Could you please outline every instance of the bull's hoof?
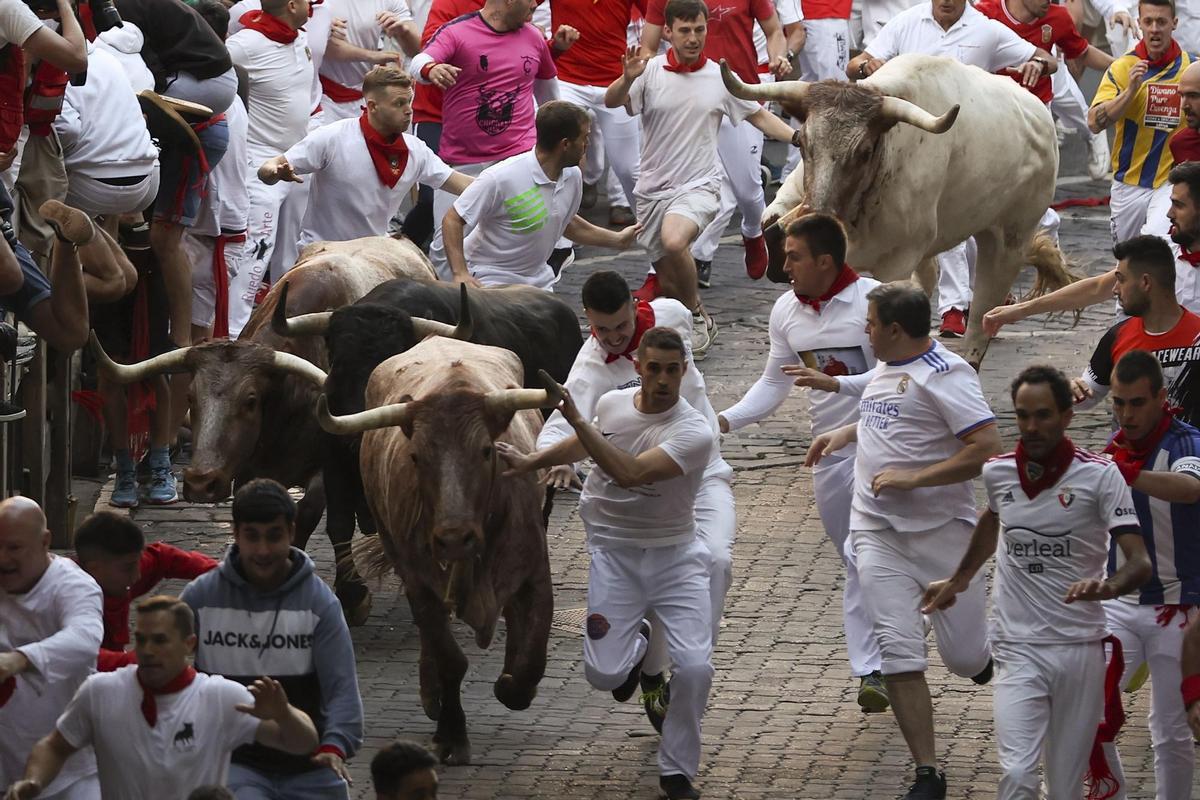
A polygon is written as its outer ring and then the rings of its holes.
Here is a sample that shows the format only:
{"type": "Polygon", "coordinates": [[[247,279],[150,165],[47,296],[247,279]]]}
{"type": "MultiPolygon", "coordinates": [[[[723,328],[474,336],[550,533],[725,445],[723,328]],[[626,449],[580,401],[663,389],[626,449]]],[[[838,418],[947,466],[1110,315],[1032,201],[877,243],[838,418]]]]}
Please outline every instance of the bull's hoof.
{"type": "Polygon", "coordinates": [[[435,734],[434,740],[437,756],[442,763],[448,766],[470,765],[471,761],[471,747],[469,742],[466,738],[456,741],[443,741],[435,734]]]}
{"type": "Polygon", "coordinates": [[[427,717],[433,721],[438,721],[441,714],[440,687],[437,691],[426,694],[423,690],[421,693],[421,702],[423,710],[427,717]]]}
{"type": "Polygon", "coordinates": [[[511,674],[504,673],[498,678],[494,685],[494,692],[497,699],[510,710],[520,711],[529,708],[537,692],[536,686],[522,687],[511,674]]]}
{"type": "Polygon", "coordinates": [[[372,596],[365,583],[358,581],[347,581],[335,585],[335,592],[342,606],[343,612],[348,625],[352,627],[362,626],[367,622],[372,606],[372,596]]]}

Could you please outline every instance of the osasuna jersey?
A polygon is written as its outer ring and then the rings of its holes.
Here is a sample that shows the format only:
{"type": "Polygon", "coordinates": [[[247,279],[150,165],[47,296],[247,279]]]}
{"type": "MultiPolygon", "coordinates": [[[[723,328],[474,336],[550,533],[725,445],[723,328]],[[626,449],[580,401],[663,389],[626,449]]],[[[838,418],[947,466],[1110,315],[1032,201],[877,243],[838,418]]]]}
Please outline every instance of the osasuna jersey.
{"type": "Polygon", "coordinates": [[[905,533],[935,529],[956,518],[975,524],[976,514],[972,481],[910,490],[885,489],[877,497],[872,490],[873,478],[885,469],[919,470],[950,458],[964,446],[960,439],[996,420],[984,397],[976,372],[961,358],[934,340],[924,353],[904,361],[882,362],[872,371],[859,403],[854,493],[851,511],[851,530],[877,530],[889,528],[905,533]]]}
{"type": "MultiPolygon", "coordinates": [[[[1138,520],[1153,567],[1152,577],[1143,585],[1139,593],[1124,595],[1118,599],[1124,602],[1151,605],[1176,604],[1200,605],[1200,504],[1173,503],[1153,498],[1135,489],[1132,494],[1138,520]]],[[[1160,472],[1177,472],[1200,478],[1200,430],[1176,418],[1160,441],[1158,449],[1147,461],[1145,468],[1160,472]]],[[[1107,565],[1111,574],[1125,562],[1120,548],[1110,547],[1107,565]]]]}
{"type": "Polygon", "coordinates": [[[1030,643],[1058,643],[1096,641],[1107,635],[1103,605],[1097,601],[1064,602],[1069,586],[1080,580],[1103,579],[1110,531],[1138,525],[1130,491],[1116,465],[1104,457],[1076,448],[1073,461],[1058,482],[1030,499],[1021,487],[1015,453],[995,457],[984,464],[983,477],[989,509],[1000,516],[1000,532],[990,620],[990,637],[995,641],[1030,643]]]}

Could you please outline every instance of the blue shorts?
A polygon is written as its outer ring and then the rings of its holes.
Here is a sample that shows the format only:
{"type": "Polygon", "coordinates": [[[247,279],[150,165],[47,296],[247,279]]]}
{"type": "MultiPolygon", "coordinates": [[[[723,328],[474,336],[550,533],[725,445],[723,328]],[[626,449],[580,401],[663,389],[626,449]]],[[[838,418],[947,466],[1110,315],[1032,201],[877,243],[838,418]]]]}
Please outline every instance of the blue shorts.
{"type": "MultiPolygon", "coordinates": [[[[154,220],[176,223],[189,228],[196,222],[205,188],[205,177],[201,175],[200,164],[193,152],[186,152],[170,144],[160,154],[160,184],[154,207],[154,220]]],[[[197,132],[210,170],[220,161],[228,148],[229,138],[228,123],[224,118],[197,132]]]]}
{"type": "Polygon", "coordinates": [[[21,321],[29,323],[32,310],[37,304],[51,297],[51,286],[46,276],[35,263],[26,247],[19,242],[9,243],[21,267],[24,280],[21,288],[12,294],[0,296],[0,311],[14,313],[21,321]]]}

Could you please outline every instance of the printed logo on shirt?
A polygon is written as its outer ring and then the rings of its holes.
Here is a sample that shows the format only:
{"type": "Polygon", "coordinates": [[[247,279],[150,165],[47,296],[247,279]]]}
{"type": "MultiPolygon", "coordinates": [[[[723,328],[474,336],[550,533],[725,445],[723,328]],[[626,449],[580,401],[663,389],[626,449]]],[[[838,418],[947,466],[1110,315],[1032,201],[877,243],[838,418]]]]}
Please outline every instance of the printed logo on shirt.
{"type": "Polygon", "coordinates": [[[907,390],[911,379],[908,374],[904,374],[898,383],[896,389],[896,394],[904,394],[907,390]]]}
{"type": "Polygon", "coordinates": [[[586,628],[588,637],[594,641],[604,638],[610,629],[610,624],[603,614],[593,613],[588,616],[586,622],[586,628]]]}
{"type": "Polygon", "coordinates": [[[1181,97],[1178,84],[1156,83],[1147,84],[1147,95],[1146,106],[1143,122],[1144,127],[1166,130],[1173,130],[1180,125],[1181,117],[1181,97]]]}
{"type": "Polygon", "coordinates": [[[286,635],[277,633],[262,637],[256,633],[240,631],[233,631],[207,630],[202,645],[247,648],[256,650],[267,649],[311,649],[314,636],[310,633],[286,635]]]}
{"type": "Polygon", "coordinates": [[[1014,498],[1013,494],[1011,490],[1004,493],[1000,500],[1001,504],[1010,504],[1014,502],[1014,498]]]}
{"type": "Polygon", "coordinates": [[[1073,491],[1070,487],[1064,487],[1058,494],[1058,500],[1064,509],[1069,508],[1075,499],[1075,495],[1073,491]]]}
{"type": "Polygon", "coordinates": [[[887,430],[892,420],[900,417],[900,408],[899,403],[887,401],[862,399],[860,403],[860,424],[869,429],[887,430]]]}
{"type": "Polygon", "coordinates": [[[1051,43],[1053,35],[1053,28],[1050,24],[1045,24],[1040,27],[1042,43],[1047,44],[1051,43]]]}
{"type": "Polygon", "coordinates": [[[709,20],[719,22],[723,20],[727,16],[737,11],[736,7],[718,6],[713,6],[709,12],[709,20]]]}
{"type": "Polygon", "coordinates": [[[520,92],[519,87],[505,93],[485,86],[479,87],[477,99],[478,103],[475,117],[477,125],[481,131],[490,136],[500,135],[510,127],[513,117],[515,102],[520,92]]]}
{"type": "Polygon", "coordinates": [[[195,747],[194,723],[189,721],[183,724],[180,730],[174,735],[172,743],[173,748],[180,750],[189,750],[195,747]]]}
{"type": "Polygon", "coordinates": [[[513,233],[528,234],[534,233],[543,227],[548,217],[548,211],[541,193],[536,185],[526,191],[503,201],[513,233]]]}
{"type": "MultiPolygon", "coordinates": [[[[867,363],[863,348],[859,346],[850,348],[821,348],[807,351],[815,363],[815,368],[825,374],[833,377],[863,374],[867,369],[867,363]]],[[[800,353],[801,361],[805,361],[804,353],[800,353]]]]}
{"type": "Polygon", "coordinates": [[[488,57],[485,53],[479,56],[479,67],[481,71],[488,71],[488,57]]]}
{"type": "Polygon", "coordinates": [[[1070,530],[1058,533],[1047,533],[1028,528],[1014,526],[1005,529],[1005,551],[1008,556],[1015,558],[1070,558],[1072,554],[1071,549],[1070,530]],[[1027,534],[1037,538],[1023,538],[1027,534]],[[1042,539],[1050,539],[1055,541],[1042,541],[1042,539]]]}

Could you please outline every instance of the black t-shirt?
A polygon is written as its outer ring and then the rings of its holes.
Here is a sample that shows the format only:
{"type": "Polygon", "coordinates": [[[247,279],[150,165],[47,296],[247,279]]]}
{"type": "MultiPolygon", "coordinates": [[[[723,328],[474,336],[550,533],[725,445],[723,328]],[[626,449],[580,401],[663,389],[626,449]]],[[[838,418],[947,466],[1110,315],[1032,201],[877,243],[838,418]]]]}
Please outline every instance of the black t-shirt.
{"type": "Polygon", "coordinates": [[[228,71],[233,65],[225,45],[200,14],[180,0],[115,0],[115,5],[122,19],[132,23],[142,30],[145,40],[141,56],[155,77],[155,91],[165,91],[172,73],[184,72],[200,80],[217,77],[228,71]]]}

